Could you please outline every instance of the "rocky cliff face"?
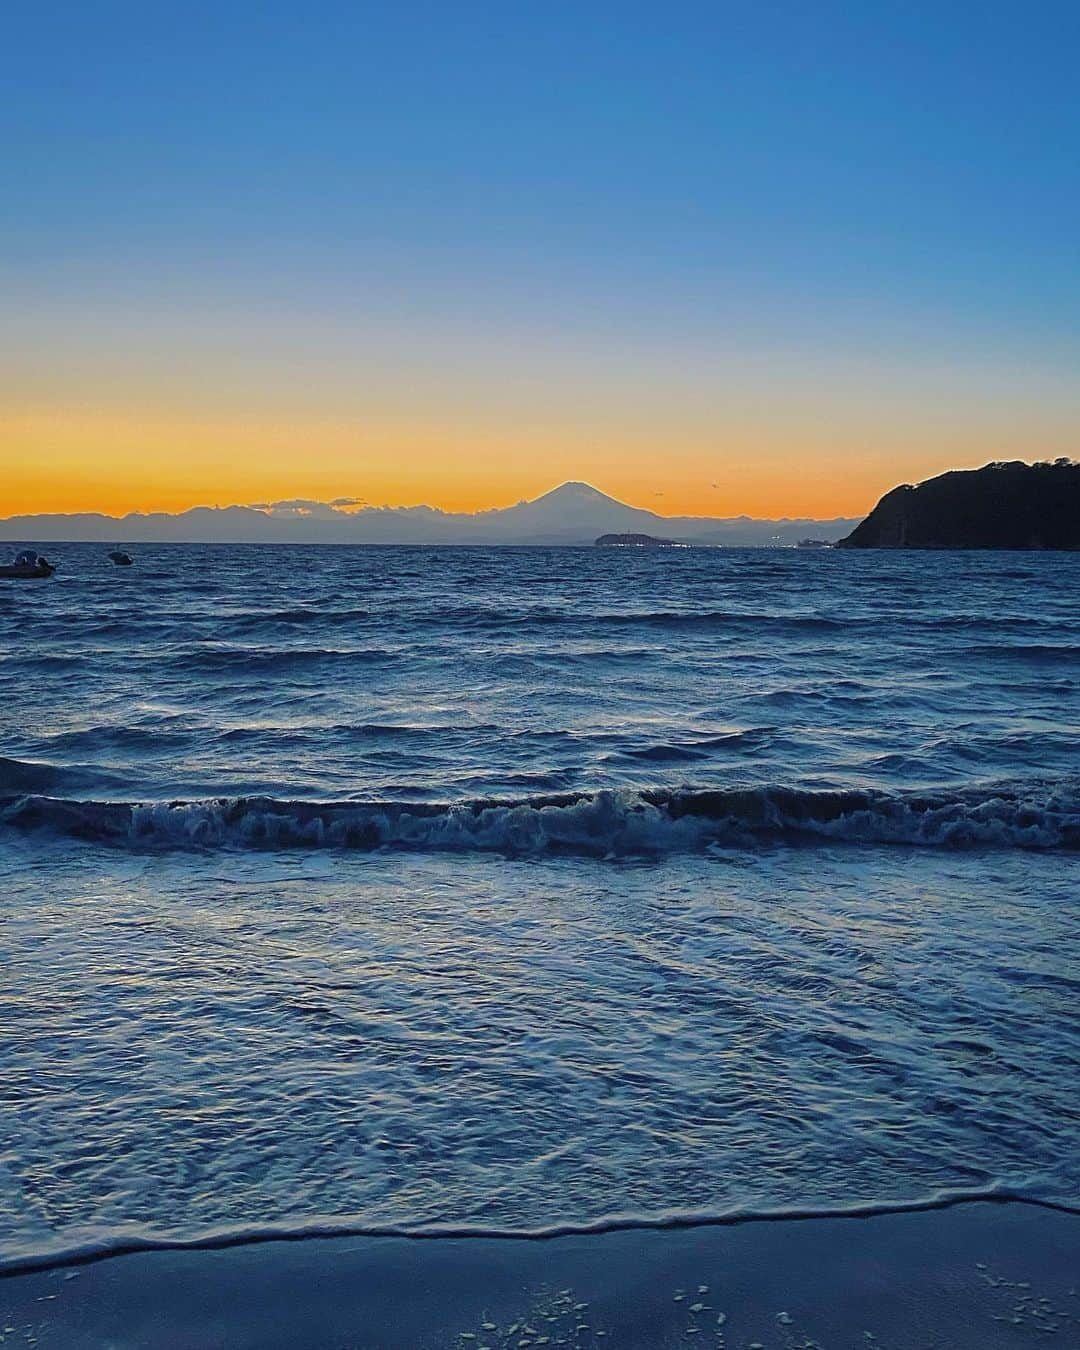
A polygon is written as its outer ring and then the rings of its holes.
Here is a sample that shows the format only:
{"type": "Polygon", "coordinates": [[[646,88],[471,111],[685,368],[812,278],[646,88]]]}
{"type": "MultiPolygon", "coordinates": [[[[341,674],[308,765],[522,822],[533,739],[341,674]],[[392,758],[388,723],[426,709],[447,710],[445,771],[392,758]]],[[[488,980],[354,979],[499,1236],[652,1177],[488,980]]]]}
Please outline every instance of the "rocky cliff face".
{"type": "Polygon", "coordinates": [[[994,463],[977,470],[949,472],[916,486],[905,485],[888,492],[864,521],[836,546],[841,548],[1006,549],[1080,549],[1080,463],[1060,459],[1052,463],[1025,464],[1021,462],[994,463]]]}

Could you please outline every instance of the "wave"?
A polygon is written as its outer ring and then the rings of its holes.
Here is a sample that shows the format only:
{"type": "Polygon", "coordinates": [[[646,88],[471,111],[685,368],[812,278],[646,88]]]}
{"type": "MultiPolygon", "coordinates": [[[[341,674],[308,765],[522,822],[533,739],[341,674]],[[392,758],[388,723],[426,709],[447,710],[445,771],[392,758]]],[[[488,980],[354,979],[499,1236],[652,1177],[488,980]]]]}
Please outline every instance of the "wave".
{"type": "Polygon", "coordinates": [[[59,787],[77,791],[100,790],[117,785],[123,779],[118,775],[91,765],[69,764],[58,765],[47,761],[26,761],[0,756],[0,792],[39,793],[54,791],[59,787]]]}
{"type": "Polygon", "coordinates": [[[1067,643],[1004,643],[973,645],[957,651],[957,655],[981,659],[1025,660],[1047,662],[1059,661],[1071,663],[1080,658],[1080,645],[1067,643]]]}
{"type": "Polygon", "coordinates": [[[1080,1206],[997,1185],[973,1190],[941,1190],[913,1200],[762,1209],[736,1208],[720,1211],[671,1210],[653,1214],[618,1213],[578,1222],[569,1221],[536,1228],[495,1227],[465,1222],[420,1225],[363,1223],[349,1217],[327,1217],[299,1223],[270,1222],[239,1227],[215,1228],[192,1235],[168,1236],[144,1229],[63,1246],[60,1241],[44,1249],[0,1257],[0,1279],[75,1265],[86,1265],[119,1256],[162,1251],[212,1251],[277,1242],[295,1242],[341,1238],[395,1238],[413,1241],[550,1241],[568,1237],[591,1237],[631,1231],[662,1231],[741,1226],[752,1223],[805,1222],[809,1220],[862,1220],[942,1211],[975,1204],[1022,1205],[1059,1214],[1080,1216],[1080,1206]]]}
{"type": "Polygon", "coordinates": [[[712,752],[720,750],[753,753],[768,747],[776,738],[778,728],[765,726],[711,735],[702,735],[696,738],[653,743],[643,746],[631,746],[620,749],[613,754],[612,758],[665,762],[686,761],[707,758],[712,752]]]}
{"type": "Polygon", "coordinates": [[[224,616],[212,615],[206,617],[221,621],[228,628],[242,632],[259,631],[282,626],[293,627],[315,625],[326,627],[350,627],[362,623],[375,616],[371,610],[359,608],[343,609],[321,609],[305,607],[295,607],[224,616]]]}
{"type": "Polygon", "coordinates": [[[891,793],[874,790],[813,791],[773,786],[720,789],[609,790],[507,799],[478,799],[448,803],[412,801],[360,801],[316,802],[251,796],[192,801],[116,802],[61,799],[32,791],[0,797],[0,827],[23,831],[37,830],[124,847],[180,849],[320,847],[365,850],[488,852],[515,855],[635,856],[766,844],[819,842],[905,845],[932,848],[1009,848],[1080,851],[1080,782],[973,788],[924,793],[891,793]]]}
{"type": "Polygon", "coordinates": [[[566,627],[591,631],[598,627],[634,627],[668,629],[712,629],[733,628],[786,633],[815,632],[839,632],[860,623],[858,619],[802,614],[751,613],[734,610],[590,610],[576,608],[560,609],[538,607],[526,609],[463,605],[417,615],[418,621],[474,629],[566,627]]]}
{"type": "MultiPolygon", "coordinates": [[[[190,742],[197,735],[192,729],[168,725],[180,719],[159,717],[156,729],[118,724],[103,724],[42,736],[37,744],[53,752],[67,753],[109,749],[123,752],[140,750],[159,751],[166,745],[174,746],[179,742],[190,742]]],[[[5,781],[0,773],[0,782],[5,781]]]]}
{"type": "Polygon", "coordinates": [[[214,645],[179,651],[175,663],[183,669],[205,674],[234,673],[245,676],[255,673],[277,674],[290,671],[301,671],[329,664],[358,664],[398,660],[399,652],[379,647],[353,648],[292,648],[214,645]]]}

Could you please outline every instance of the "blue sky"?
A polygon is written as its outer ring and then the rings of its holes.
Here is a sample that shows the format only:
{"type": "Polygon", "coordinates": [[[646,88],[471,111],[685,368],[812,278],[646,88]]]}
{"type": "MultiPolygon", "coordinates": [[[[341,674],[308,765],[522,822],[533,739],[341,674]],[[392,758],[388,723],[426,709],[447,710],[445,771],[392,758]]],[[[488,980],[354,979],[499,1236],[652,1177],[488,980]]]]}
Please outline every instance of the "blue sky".
{"type": "MultiPolygon", "coordinates": [[[[827,439],[829,397],[850,441],[841,403],[871,399],[860,427],[895,418],[930,380],[929,400],[981,445],[980,396],[1039,451],[1067,453],[1079,410],[1069,386],[1080,344],[1079,6],[1071,4],[410,4],[13,4],[5,17],[0,280],[11,299],[0,340],[11,373],[0,392],[20,418],[83,411],[154,418],[256,417],[262,394],[277,421],[309,417],[313,398],[359,429],[404,415],[410,388],[424,416],[527,421],[539,395],[556,434],[578,433],[589,397],[617,435],[621,370],[658,437],[701,383],[740,397],[807,386],[810,455],[827,439]],[[346,397],[351,372],[385,391],[372,402],[346,397]],[[232,353],[234,400],[213,382],[224,352],[232,353]],[[283,374],[300,363],[294,412],[282,404],[283,374]],[[655,406],[641,394],[643,370],[655,381],[655,406]],[[951,403],[940,370],[958,372],[951,403]]],[[[717,447],[778,441],[701,397],[694,455],[704,454],[711,406],[717,447]]],[[[909,437],[916,462],[962,452],[955,433],[942,439],[914,416],[909,437]]],[[[535,446],[519,450],[526,478],[535,466],[535,446]]],[[[381,474],[376,449],[359,468],[381,474]]],[[[674,441],[692,435],[675,417],[674,441]]]]}

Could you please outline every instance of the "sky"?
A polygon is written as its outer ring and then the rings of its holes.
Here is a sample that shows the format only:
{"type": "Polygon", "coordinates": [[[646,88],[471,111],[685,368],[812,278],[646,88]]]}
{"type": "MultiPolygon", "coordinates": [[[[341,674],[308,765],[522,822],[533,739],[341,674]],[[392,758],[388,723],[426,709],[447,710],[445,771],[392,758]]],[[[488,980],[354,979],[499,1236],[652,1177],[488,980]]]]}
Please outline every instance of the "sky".
{"type": "Polygon", "coordinates": [[[1080,437],[1080,7],[1071,1],[893,3],[553,1],[246,4],[7,1],[0,67],[0,516],[30,511],[166,509],[300,497],[471,510],[506,504],[575,478],[662,514],[858,516],[894,484],[996,459],[1075,455],[1080,437]]]}

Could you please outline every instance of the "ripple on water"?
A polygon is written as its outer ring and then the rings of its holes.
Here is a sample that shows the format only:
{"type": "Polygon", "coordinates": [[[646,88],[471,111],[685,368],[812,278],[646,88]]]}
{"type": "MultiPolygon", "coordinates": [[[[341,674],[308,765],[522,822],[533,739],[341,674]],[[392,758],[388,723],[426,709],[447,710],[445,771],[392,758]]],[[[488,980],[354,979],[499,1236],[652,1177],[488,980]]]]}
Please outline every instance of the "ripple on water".
{"type": "Polygon", "coordinates": [[[517,1228],[630,1213],[701,1212],[889,1201],[996,1186],[1064,1198],[1076,1188],[1075,1155],[1058,1147],[1080,1080],[1074,1025],[1075,985],[1063,964],[1078,923],[1061,857],[999,855],[990,892],[980,856],[950,855],[945,862],[875,850],[673,859],[661,865],[283,854],[148,858],[77,845],[8,843],[0,1016],[7,1030],[5,1090],[13,1149],[0,1175],[7,1252],[134,1226],[182,1235],[232,1223],[360,1215],[366,1224],[467,1223],[517,1228]]]}

